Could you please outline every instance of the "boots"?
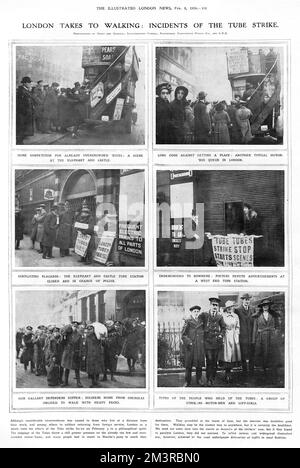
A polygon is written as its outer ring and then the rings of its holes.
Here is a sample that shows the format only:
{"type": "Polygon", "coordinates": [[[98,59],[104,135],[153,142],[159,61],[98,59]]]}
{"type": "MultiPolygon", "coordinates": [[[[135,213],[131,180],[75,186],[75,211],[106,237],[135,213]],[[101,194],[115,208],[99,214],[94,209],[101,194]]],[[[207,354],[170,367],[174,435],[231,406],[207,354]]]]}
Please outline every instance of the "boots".
{"type": "Polygon", "coordinates": [[[65,369],[64,383],[62,383],[61,387],[65,387],[69,386],[68,380],[69,378],[69,371],[70,373],[69,369],[65,369]]]}
{"type": "Polygon", "coordinates": [[[185,376],[185,387],[191,387],[192,372],[191,369],[186,369],[185,376]]]}

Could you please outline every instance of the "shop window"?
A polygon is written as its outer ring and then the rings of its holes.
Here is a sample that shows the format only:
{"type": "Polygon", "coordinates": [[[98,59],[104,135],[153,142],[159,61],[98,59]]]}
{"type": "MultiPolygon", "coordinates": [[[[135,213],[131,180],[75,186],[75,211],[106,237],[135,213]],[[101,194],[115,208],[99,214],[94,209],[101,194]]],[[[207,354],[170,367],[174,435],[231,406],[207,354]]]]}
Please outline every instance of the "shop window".
{"type": "Polygon", "coordinates": [[[170,191],[171,205],[171,218],[175,219],[186,218],[191,218],[192,216],[194,205],[193,198],[193,185],[192,181],[187,183],[177,184],[171,185],[170,191]]]}

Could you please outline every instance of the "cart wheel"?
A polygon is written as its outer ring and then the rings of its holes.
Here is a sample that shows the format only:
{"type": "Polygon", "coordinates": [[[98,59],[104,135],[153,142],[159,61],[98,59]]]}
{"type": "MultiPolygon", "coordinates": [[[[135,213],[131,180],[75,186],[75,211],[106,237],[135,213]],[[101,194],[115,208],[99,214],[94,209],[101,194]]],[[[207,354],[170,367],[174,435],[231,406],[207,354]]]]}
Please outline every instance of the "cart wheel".
{"type": "Polygon", "coordinates": [[[132,114],[131,110],[128,110],[128,111],[125,118],[125,131],[127,134],[131,134],[132,132],[132,114]]]}

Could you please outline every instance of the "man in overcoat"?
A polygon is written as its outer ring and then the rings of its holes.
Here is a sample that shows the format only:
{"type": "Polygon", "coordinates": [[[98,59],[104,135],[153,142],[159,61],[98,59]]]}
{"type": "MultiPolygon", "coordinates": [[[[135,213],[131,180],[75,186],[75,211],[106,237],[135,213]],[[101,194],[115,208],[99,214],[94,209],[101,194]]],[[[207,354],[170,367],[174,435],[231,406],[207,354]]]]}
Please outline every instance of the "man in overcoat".
{"type": "Polygon", "coordinates": [[[70,252],[69,250],[72,246],[72,233],[74,220],[74,216],[71,210],[70,205],[67,200],[64,205],[64,211],[60,214],[59,219],[59,228],[58,228],[56,244],[60,249],[60,257],[70,256],[70,252]]]}
{"type": "Polygon", "coordinates": [[[46,95],[44,88],[43,82],[44,81],[40,80],[37,82],[37,86],[33,89],[32,94],[34,105],[34,113],[36,128],[37,132],[42,132],[43,128],[43,121],[44,103],[46,95]]]}
{"type": "Polygon", "coordinates": [[[46,94],[44,102],[43,118],[44,128],[44,133],[49,133],[57,131],[58,123],[58,104],[59,84],[54,81],[46,94]]]}
{"type": "Polygon", "coordinates": [[[18,146],[24,144],[24,138],[28,136],[34,136],[34,103],[31,92],[32,86],[32,82],[29,76],[22,78],[21,84],[18,88],[17,92],[16,101],[16,142],[18,146]]]}
{"type": "Polygon", "coordinates": [[[184,355],[186,372],[185,373],[185,387],[190,387],[192,380],[192,370],[194,366],[196,369],[196,381],[197,385],[201,385],[202,375],[202,369],[205,365],[204,333],[204,324],[201,315],[201,307],[197,305],[190,308],[191,313],[190,318],[186,320],[182,332],[182,340],[184,348],[184,355]]]}
{"type": "Polygon", "coordinates": [[[220,311],[220,298],[213,297],[209,299],[210,303],[210,307],[209,311],[203,314],[204,330],[204,343],[206,355],[206,374],[208,386],[213,386],[217,372],[218,361],[223,348],[223,342],[225,331],[225,325],[223,317],[220,311]]]}
{"type": "Polygon", "coordinates": [[[69,378],[70,370],[74,370],[78,388],[82,388],[83,386],[80,379],[80,374],[81,360],[83,349],[83,342],[81,333],[79,333],[79,327],[80,323],[76,321],[73,321],[70,326],[65,327],[62,331],[62,339],[63,351],[61,365],[64,369],[64,382],[61,387],[67,387],[69,384],[69,378]]]}
{"type": "Polygon", "coordinates": [[[244,294],[241,298],[241,306],[234,311],[238,315],[240,322],[240,343],[242,364],[243,372],[247,373],[249,369],[252,374],[254,370],[254,344],[253,346],[252,341],[254,322],[254,315],[256,311],[254,307],[251,306],[251,301],[252,297],[248,294],[244,294]]]}
{"type": "Polygon", "coordinates": [[[211,128],[211,124],[210,117],[207,111],[207,105],[205,101],[207,94],[203,91],[198,94],[198,101],[194,108],[194,126],[195,144],[208,144],[210,141],[211,128]]]}
{"type": "Polygon", "coordinates": [[[52,249],[55,243],[58,226],[58,205],[54,204],[50,212],[46,215],[44,223],[43,245],[43,259],[49,259],[53,258],[52,253],[52,249]]]}

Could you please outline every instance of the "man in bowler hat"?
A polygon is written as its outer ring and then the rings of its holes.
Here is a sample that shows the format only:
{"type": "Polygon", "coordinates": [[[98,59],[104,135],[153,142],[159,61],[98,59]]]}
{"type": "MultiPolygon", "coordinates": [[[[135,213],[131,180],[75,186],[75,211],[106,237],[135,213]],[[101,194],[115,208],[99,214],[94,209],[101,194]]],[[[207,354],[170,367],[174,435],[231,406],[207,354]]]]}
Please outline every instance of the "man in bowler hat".
{"type": "Polygon", "coordinates": [[[247,293],[241,297],[241,306],[237,309],[235,311],[239,318],[240,322],[240,342],[241,354],[243,373],[247,375],[248,369],[251,374],[254,372],[254,347],[252,343],[254,320],[255,308],[251,307],[251,302],[252,296],[247,293]]]}
{"type": "Polygon", "coordinates": [[[30,136],[34,136],[34,103],[31,92],[32,86],[32,82],[30,77],[27,76],[22,78],[21,85],[17,88],[16,103],[16,144],[20,145],[24,144],[24,138],[30,136]]]}
{"type": "Polygon", "coordinates": [[[210,141],[211,127],[211,123],[209,114],[207,111],[207,104],[205,100],[207,94],[203,91],[201,91],[198,96],[198,101],[194,108],[195,123],[194,126],[195,144],[208,144],[210,141]]]}

